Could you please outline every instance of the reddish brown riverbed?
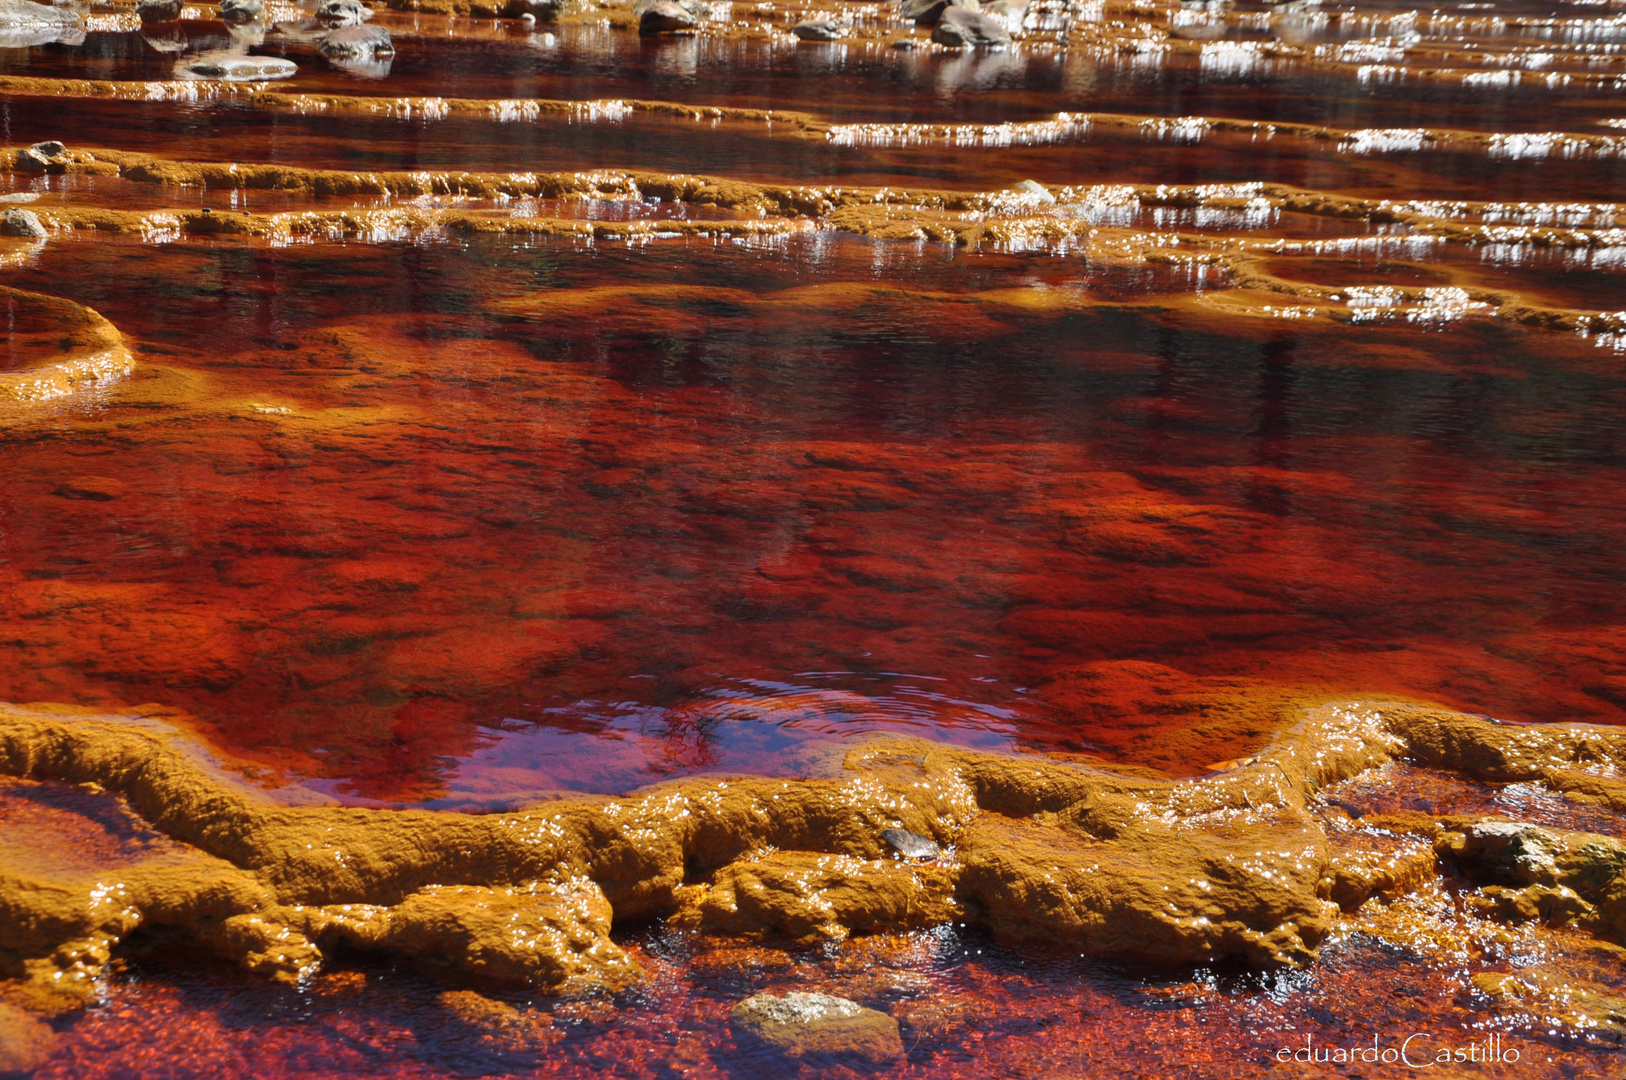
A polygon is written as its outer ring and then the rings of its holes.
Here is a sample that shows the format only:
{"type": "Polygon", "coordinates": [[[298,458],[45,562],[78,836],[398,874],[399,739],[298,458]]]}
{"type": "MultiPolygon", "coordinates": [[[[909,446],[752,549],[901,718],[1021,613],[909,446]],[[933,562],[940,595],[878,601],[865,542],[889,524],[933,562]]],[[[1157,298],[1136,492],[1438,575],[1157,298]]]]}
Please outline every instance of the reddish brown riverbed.
{"type": "MultiPolygon", "coordinates": [[[[979,54],[887,46],[918,31],[887,5],[858,5],[847,44],[797,45],[783,10],[740,4],[693,36],[642,40],[617,9],[556,24],[381,11],[398,51],[386,74],[341,69],[274,30],[254,52],[296,60],[296,76],[264,87],[177,80],[177,58],[230,43],[223,25],[188,7],[179,54],[142,42],[128,7],[96,7],[86,41],[0,50],[0,139],[286,170],[251,187],[178,185],[127,167],[0,175],[50,227],[45,243],[0,237],[0,285],[93,308],[125,337],[133,370],[47,401],[0,402],[0,700],[58,702],[172,718],[275,787],[301,786],[345,802],[483,812],[569,791],[617,795],[674,775],[801,775],[815,746],[876,731],[1195,776],[1265,745],[1278,716],[1258,701],[1404,698],[1519,722],[1626,720],[1626,209],[1625,28],[1613,10],[1577,4],[1460,5],[1437,12],[1346,5],[1304,31],[1243,3],[1218,41],[1168,36],[1174,5],[1036,4],[1013,48],[979,54]],[[721,179],[718,196],[657,200],[604,180],[597,196],[385,193],[362,173],[681,173],[721,179]],[[729,199],[727,183],[858,189],[904,224],[889,228],[729,199]],[[528,98],[597,104],[523,116],[528,98]]],[[[1616,1033],[1491,1004],[1467,978],[1510,959],[1620,988],[1619,967],[1575,931],[1520,931],[1488,952],[1441,944],[1468,932],[1450,880],[1380,928],[1354,917],[1308,970],[1152,973],[946,927],[813,950],[705,948],[656,924],[616,927],[652,978],[627,996],[553,1003],[547,1051],[504,1053],[443,1018],[426,977],[365,957],[294,992],[154,943],[131,950],[98,1005],[69,1020],[38,1077],[776,1075],[729,1042],[727,1006],[757,989],[817,988],[886,1006],[903,1024],[909,1076],[1313,1076],[1332,1068],[1277,1059],[1303,1043],[1462,1046],[1498,1035],[1523,1053],[1459,1075],[1599,1077],[1618,1067],[1616,1033]]],[[[1430,813],[1492,812],[1620,836],[1618,819],[1422,773],[1352,795],[1430,813]]],[[[2,374],[30,369],[54,351],[27,299],[11,299],[2,374]]]]}

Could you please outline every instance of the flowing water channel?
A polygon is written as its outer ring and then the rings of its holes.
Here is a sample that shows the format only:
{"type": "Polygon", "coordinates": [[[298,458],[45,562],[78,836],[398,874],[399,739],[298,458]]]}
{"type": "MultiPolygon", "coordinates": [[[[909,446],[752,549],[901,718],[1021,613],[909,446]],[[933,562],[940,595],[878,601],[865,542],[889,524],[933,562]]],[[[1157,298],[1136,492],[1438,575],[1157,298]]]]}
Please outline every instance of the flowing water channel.
{"type": "MultiPolygon", "coordinates": [[[[1626,5],[1608,2],[1186,4],[1043,0],[993,15],[1015,40],[994,48],[945,48],[890,3],[695,3],[689,29],[650,35],[618,0],[551,8],[395,1],[367,13],[394,51],[357,60],[324,54],[314,7],[268,1],[257,20],[228,24],[209,6],[144,24],[128,3],[67,8],[77,26],[0,38],[0,209],[29,213],[43,235],[0,235],[0,697],[53,717],[118,718],[207,747],[211,769],[278,805],[484,818],[679,785],[824,777],[832,755],[882,742],[1164,783],[1230,775],[1325,702],[1409,702],[1516,725],[1626,721],[1626,5]],[[799,41],[791,27],[824,18],[834,41],[799,41]]],[[[1452,1076],[1613,1076],[1626,1019],[1622,949],[1583,920],[1496,921],[1471,873],[1445,860],[1427,882],[1346,907],[1308,961],[1167,962],[1010,927],[968,900],[960,918],[807,936],[700,932],[618,898],[611,938],[642,974],[628,986],[566,993],[457,975],[357,946],[288,984],[256,978],[174,929],[125,933],[74,1008],[37,1008],[52,1032],[25,1064],[35,1077],[790,1076],[799,1068],[730,1028],[729,1008],[755,991],[841,994],[896,1019],[905,1049],[879,1072],[918,1077],[1409,1075],[1407,1064],[1292,1059],[1304,1046],[1476,1048],[1452,1076]]],[[[1368,815],[1502,818],[1620,838],[1626,805],[1446,759],[1423,762],[1413,754],[1309,792],[1305,818],[1336,847],[1368,815]]],[[[133,788],[34,763],[0,786],[0,847],[37,869],[54,835],[84,855],[59,873],[99,875],[175,840],[133,788]]],[[[1416,839],[1391,822],[1362,834],[1385,852],[1416,839]]],[[[716,885],[691,865],[673,900],[716,885]]],[[[835,1058],[801,1075],[865,1071],[835,1058]]],[[[1626,760],[1588,766],[1610,784],[1626,760]]]]}

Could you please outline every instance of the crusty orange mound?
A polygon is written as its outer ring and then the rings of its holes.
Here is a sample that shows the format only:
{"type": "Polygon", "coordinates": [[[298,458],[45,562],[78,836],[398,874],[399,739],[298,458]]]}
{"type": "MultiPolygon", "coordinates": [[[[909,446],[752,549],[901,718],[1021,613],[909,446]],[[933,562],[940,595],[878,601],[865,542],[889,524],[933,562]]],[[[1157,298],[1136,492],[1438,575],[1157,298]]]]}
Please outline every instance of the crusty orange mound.
{"type": "Polygon", "coordinates": [[[0,405],[9,402],[36,402],[64,396],[81,387],[102,383],[129,373],[135,364],[117,328],[92,309],[61,298],[0,286],[0,302],[13,312],[21,312],[36,329],[34,333],[11,333],[8,340],[13,351],[27,352],[33,338],[46,347],[19,369],[0,371],[0,405]]]}
{"type": "MultiPolygon", "coordinates": [[[[1626,810],[1626,783],[1612,777],[1626,757],[1626,731],[1579,725],[1521,727],[1401,702],[1350,702],[1308,708],[1262,752],[1199,779],[1172,781],[1030,756],[993,754],[889,736],[841,745],[816,776],[800,780],[695,778],[620,797],[579,796],[491,816],[285,804],[231,776],[182,733],[149,721],[46,706],[0,706],[0,788],[8,825],[0,839],[0,971],[5,997],[45,1012],[74,1007],[102,976],[114,947],[139,928],[164,928],[268,978],[296,983],[320,970],[326,951],[342,945],[397,954],[458,977],[556,990],[621,987],[640,978],[635,962],[609,936],[613,919],[662,917],[709,934],[814,942],[956,920],[978,922],[1005,936],[1164,966],[1224,959],[1262,966],[1307,962],[1345,907],[1406,885],[1382,866],[1342,866],[1314,809],[1315,791],[1398,759],[1500,781],[1536,781],[1607,810],[1626,810]],[[880,832],[899,827],[933,839],[948,850],[931,863],[907,863],[891,853],[880,832]],[[30,786],[74,795],[30,800],[30,786]]],[[[1618,879],[1593,887],[1588,916],[1601,937],[1626,938],[1626,866],[1618,879]]]]}

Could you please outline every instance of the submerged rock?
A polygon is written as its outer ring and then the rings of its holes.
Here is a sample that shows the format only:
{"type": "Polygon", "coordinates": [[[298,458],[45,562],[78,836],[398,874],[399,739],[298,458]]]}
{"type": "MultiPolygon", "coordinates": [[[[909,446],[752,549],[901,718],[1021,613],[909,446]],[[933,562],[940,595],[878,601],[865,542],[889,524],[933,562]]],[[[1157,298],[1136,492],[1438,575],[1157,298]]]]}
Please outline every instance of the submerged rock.
{"type": "Polygon", "coordinates": [[[897,1021],[884,1013],[864,1007],[850,1000],[820,993],[793,992],[783,995],[759,994],[738,1003],[729,1011],[730,1026],[742,1048],[765,1049],[812,1067],[846,1064],[883,1065],[901,1058],[904,1052],[897,1021]]]}
{"type": "Polygon", "coordinates": [[[143,42],[157,53],[172,55],[186,51],[190,46],[190,39],[176,28],[164,31],[144,30],[140,35],[143,42]]]}
{"type": "Polygon", "coordinates": [[[64,481],[54,489],[53,494],[63,498],[93,501],[112,501],[125,495],[125,484],[116,478],[91,475],[73,477],[64,481]]]}
{"type": "Polygon", "coordinates": [[[42,1064],[50,1049],[54,1034],[48,1025],[16,1006],[0,1001],[0,1076],[31,1073],[42,1064]]]}
{"type": "Polygon", "coordinates": [[[183,6],[183,0],[138,0],[135,11],[143,24],[169,22],[179,19],[183,6]]]}
{"type": "Polygon", "coordinates": [[[1546,1026],[1556,1022],[1567,1028],[1606,1032],[1618,1036],[1626,1033],[1626,997],[1606,987],[1572,978],[1554,979],[1537,970],[1525,969],[1517,973],[1481,972],[1471,976],[1470,981],[1475,989],[1493,999],[1500,1006],[1517,1008],[1536,1014],[1546,1026]]]}
{"type": "Polygon", "coordinates": [[[337,28],[359,25],[373,16],[371,10],[357,0],[325,0],[318,7],[315,14],[316,20],[325,26],[337,28]]]}
{"type": "Polygon", "coordinates": [[[901,1032],[909,1041],[912,1047],[932,1048],[937,1045],[947,1045],[961,1042],[966,1034],[983,1025],[985,1010],[981,1002],[974,999],[945,998],[934,995],[904,1002],[893,1008],[893,1014],[899,1022],[901,1032]]]}
{"type": "Polygon", "coordinates": [[[1001,21],[985,14],[960,7],[951,7],[944,11],[940,20],[933,29],[932,41],[952,47],[989,47],[1009,44],[1012,40],[1009,32],[1001,21]]]}
{"type": "Polygon", "coordinates": [[[632,11],[639,21],[639,33],[644,35],[693,29],[699,21],[694,12],[673,0],[639,0],[634,5],[632,11]]]}
{"type": "Polygon", "coordinates": [[[221,19],[228,23],[247,23],[259,19],[263,12],[263,0],[221,0],[218,9],[221,19]]]}
{"type": "Polygon", "coordinates": [[[186,64],[186,70],[193,75],[228,81],[254,81],[289,78],[296,73],[298,67],[291,61],[277,57],[254,56],[231,52],[213,52],[201,54],[186,64]]]}
{"type": "Polygon", "coordinates": [[[319,43],[318,48],[323,55],[334,58],[347,58],[370,59],[394,55],[395,49],[389,32],[382,27],[354,25],[337,29],[325,35],[319,43]]]}
{"type": "Polygon", "coordinates": [[[536,1057],[545,1053],[563,1037],[547,1013],[531,1009],[522,1009],[470,990],[455,990],[439,994],[438,1003],[449,1015],[484,1051],[504,1056],[536,1057]]]}

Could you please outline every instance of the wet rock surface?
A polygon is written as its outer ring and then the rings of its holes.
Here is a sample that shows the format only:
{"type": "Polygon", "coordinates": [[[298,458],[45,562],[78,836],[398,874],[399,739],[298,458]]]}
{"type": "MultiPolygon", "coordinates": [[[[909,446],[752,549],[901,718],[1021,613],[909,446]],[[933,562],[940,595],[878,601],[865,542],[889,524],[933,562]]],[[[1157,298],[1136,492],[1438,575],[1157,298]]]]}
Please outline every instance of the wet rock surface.
{"type": "Polygon", "coordinates": [[[967,12],[978,12],[981,8],[980,0],[901,0],[900,13],[903,18],[912,20],[921,25],[931,26],[936,24],[949,8],[959,8],[967,12]]]}
{"type": "Polygon", "coordinates": [[[957,6],[950,6],[944,10],[933,30],[932,41],[953,47],[988,47],[1010,44],[1011,37],[1003,22],[991,15],[957,6]]]}
{"type": "Polygon", "coordinates": [[[254,56],[228,51],[215,51],[201,54],[185,63],[186,70],[192,74],[206,78],[234,81],[252,81],[291,78],[298,68],[294,62],[278,57],[254,56]]]}
{"type": "Polygon", "coordinates": [[[33,144],[17,152],[14,165],[21,171],[33,173],[55,172],[65,172],[69,164],[65,144],[54,140],[33,144]]]}
{"type": "Polygon", "coordinates": [[[1580,980],[1559,980],[1539,972],[1522,971],[1510,973],[1488,972],[1475,975],[1471,980],[1474,988],[1490,997],[1498,1004],[1537,1011],[1568,1027],[1617,1035],[1626,1034],[1626,997],[1606,987],[1580,980]]]}
{"type": "Polygon", "coordinates": [[[356,0],[325,0],[317,6],[315,15],[318,22],[328,27],[344,27],[358,25],[372,17],[371,9],[356,0]]]}
{"type": "Polygon", "coordinates": [[[0,1076],[18,1076],[30,1074],[48,1057],[53,1036],[51,1027],[28,1012],[16,1006],[0,1001],[0,1076]]]}
{"type": "MultiPolygon", "coordinates": [[[[619,989],[637,977],[628,956],[609,939],[611,909],[602,892],[589,880],[559,886],[539,881],[497,889],[468,886],[432,886],[413,893],[388,909],[364,905],[331,905],[293,917],[312,941],[390,951],[488,983],[529,985],[554,990],[564,988],[619,989]]],[[[290,950],[283,969],[296,971],[320,961],[313,949],[307,961],[290,950]]]]}
{"type": "Polygon", "coordinates": [[[736,1039],[748,1046],[760,1048],[816,1068],[839,1064],[883,1065],[901,1058],[903,1049],[897,1022],[885,1013],[863,1007],[847,999],[819,993],[793,992],[781,996],[762,994],[741,1001],[728,1014],[736,1039]]]}
{"type": "Polygon", "coordinates": [[[388,31],[381,27],[350,25],[332,31],[321,37],[318,48],[325,56],[349,58],[370,58],[394,55],[395,47],[388,31]]]}
{"type": "Polygon", "coordinates": [[[57,43],[76,45],[85,40],[85,23],[78,13],[70,9],[35,3],[30,0],[0,0],[0,48],[21,49],[57,43]]]}
{"type": "Polygon", "coordinates": [[[1505,917],[1536,919],[1555,924],[1580,919],[1592,925],[1603,935],[1626,946],[1626,843],[1614,837],[1540,827],[1523,822],[1492,821],[1472,823],[1461,831],[1446,832],[1440,840],[1440,850],[1482,880],[1500,884],[1486,890],[1491,910],[1505,917]]]}
{"type": "Polygon", "coordinates": [[[844,33],[842,25],[835,20],[818,18],[800,21],[791,30],[800,40],[812,42],[826,42],[838,40],[844,33]]]}
{"type": "Polygon", "coordinates": [[[851,934],[934,926],[953,920],[960,912],[954,897],[957,877],[951,868],[916,870],[894,862],[783,851],[759,859],[735,861],[722,869],[677,915],[677,922],[715,933],[777,937],[808,944],[826,940],[839,941],[851,934]]]}
{"type": "Polygon", "coordinates": [[[698,24],[698,18],[692,9],[673,0],[637,0],[631,11],[638,21],[639,32],[646,35],[691,30],[698,24]]]}
{"type": "Polygon", "coordinates": [[[881,837],[894,849],[909,859],[931,860],[938,858],[942,853],[942,849],[934,840],[900,829],[887,829],[881,831],[881,837]]]}
{"type": "Polygon", "coordinates": [[[256,21],[262,16],[264,8],[263,0],[221,0],[218,10],[221,19],[228,24],[242,25],[256,21]]]}
{"type": "Polygon", "coordinates": [[[48,233],[36,213],[30,210],[18,207],[13,207],[0,212],[0,235],[36,239],[47,237],[48,233]]]}
{"type": "Polygon", "coordinates": [[[539,1060],[564,1037],[550,1014],[538,1010],[521,1008],[470,990],[446,991],[438,996],[438,1003],[482,1050],[506,1058],[517,1058],[533,1062],[539,1060]]]}
{"type": "MultiPolygon", "coordinates": [[[[70,396],[78,390],[95,387],[131,372],[134,361],[118,330],[94,310],[53,297],[0,287],[0,302],[4,302],[13,325],[9,341],[12,363],[0,373],[0,402],[39,402],[70,396]]],[[[32,211],[12,207],[9,212],[38,216],[32,211]]],[[[25,219],[16,227],[31,230],[32,223],[25,219]]]]}
{"type": "Polygon", "coordinates": [[[184,6],[181,0],[138,0],[135,11],[143,24],[152,24],[176,21],[180,16],[184,6]]]}

